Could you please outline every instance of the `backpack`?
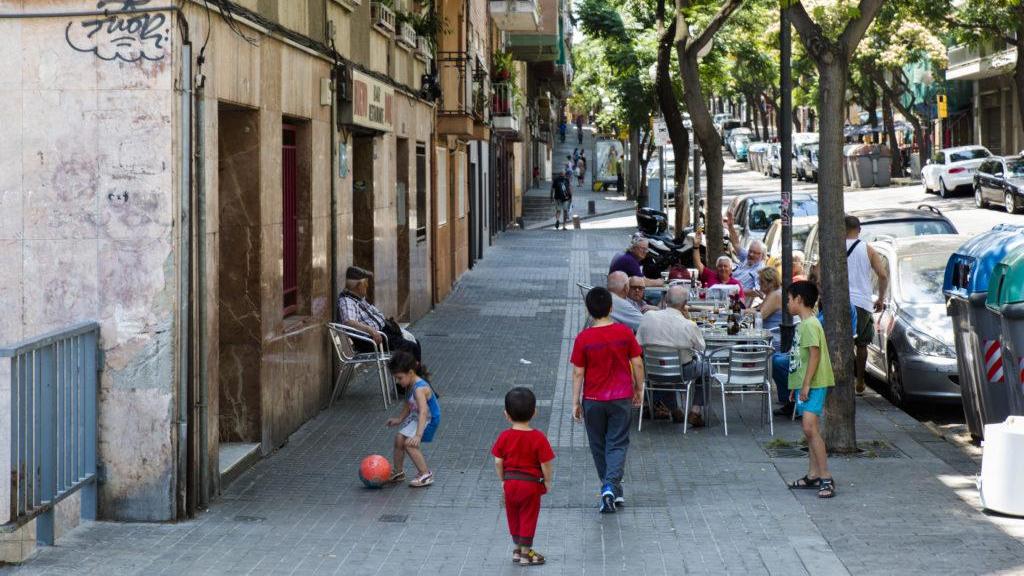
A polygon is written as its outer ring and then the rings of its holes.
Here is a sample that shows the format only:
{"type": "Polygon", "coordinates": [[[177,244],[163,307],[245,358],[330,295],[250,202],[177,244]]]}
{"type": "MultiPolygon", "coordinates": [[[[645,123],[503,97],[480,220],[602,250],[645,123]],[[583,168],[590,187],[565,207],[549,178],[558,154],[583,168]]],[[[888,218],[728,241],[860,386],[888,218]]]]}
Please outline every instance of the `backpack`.
{"type": "Polygon", "coordinates": [[[556,180],[555,185],[555,189],[554,194],[556,201],[563,202],[568,200],[570,196],[567,186],[566,180],[564,178],[556,180]]]}

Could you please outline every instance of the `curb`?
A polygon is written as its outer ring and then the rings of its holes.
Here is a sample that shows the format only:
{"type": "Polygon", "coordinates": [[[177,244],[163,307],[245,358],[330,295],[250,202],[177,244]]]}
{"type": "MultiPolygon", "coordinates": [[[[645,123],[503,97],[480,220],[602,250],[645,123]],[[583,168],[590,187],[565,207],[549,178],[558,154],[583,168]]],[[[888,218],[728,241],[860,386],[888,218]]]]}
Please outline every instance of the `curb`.
{"type": "MultiPolygon", "coordinates": [[[[580,216],[580,221],[585,221],[611,215],[637,211],[635,207],[612,210],[607,212],[599,212],[592,215],[580,216]]],[[[555,225],[553,217],[552,220],[528,225],[523,228],[525,230],[537,230],[555,225]]]]}

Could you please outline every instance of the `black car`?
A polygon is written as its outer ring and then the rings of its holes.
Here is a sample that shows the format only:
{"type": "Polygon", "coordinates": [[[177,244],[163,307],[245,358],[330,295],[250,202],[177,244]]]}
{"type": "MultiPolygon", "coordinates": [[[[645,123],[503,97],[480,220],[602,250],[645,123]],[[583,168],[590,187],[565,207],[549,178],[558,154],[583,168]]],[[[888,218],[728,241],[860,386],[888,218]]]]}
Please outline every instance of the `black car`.
{"type": "Polygon", "coordinates": [[[974,192],[975,202],[978,208],[986,208],[990,203],[1001,204],[1009,214],[1015,213],[1024,206],[1024,157],[1019,156],[1011,157],[994,157],[990,158],[980,165],[974,176],[974,192]]]}
{"type": "MultiPolygon", "coordinates": [[[[928,204],[921,204],[915,209],[872,209],[856,211],[848,213],[859,218],[861,225],[861,239],[867,242],[873,242],[880,239],[913,237],[940,234],[958,234],[957,229],[949,219],[944,216],[940,210],[928,204]]],[[[819,260],[819,225],[814,225],[808,234],[804,249],[806,253],[808,263],[813,264],[819,260]]]]}

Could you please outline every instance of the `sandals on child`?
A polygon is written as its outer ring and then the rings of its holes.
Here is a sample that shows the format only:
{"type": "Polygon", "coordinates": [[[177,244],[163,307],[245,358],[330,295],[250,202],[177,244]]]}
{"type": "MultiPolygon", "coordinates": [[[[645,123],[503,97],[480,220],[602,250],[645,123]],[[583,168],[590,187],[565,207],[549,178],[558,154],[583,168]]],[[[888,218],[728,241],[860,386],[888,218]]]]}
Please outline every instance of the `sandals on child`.
{"type": "Polygon", "coordinates": [[[543,556],[532,549],[530,549],[526,554],[522,555],[519,561],[519,566],[542,565],[546,562],[543,556]]]}
{"type": "Polygon", "coordinates": [[[821,482],[821,478],[811,478],[805,475],[805,476],[795,481],[792,482],[787,486],[791,489],[818,489],[821,482]]]}
{"type": "Polygon", "coordinates": [[[434,482],[432,472],[427,472],[410,481],[408,484],[411,487],[425,487],[430,485],[434,482]]]}
{"type": "Polygon", "coordinates": [[[819,483],[818,490],[818,498],[832,498],[835,494],[835,484],[833,478],[822,478],[819,483]]]}

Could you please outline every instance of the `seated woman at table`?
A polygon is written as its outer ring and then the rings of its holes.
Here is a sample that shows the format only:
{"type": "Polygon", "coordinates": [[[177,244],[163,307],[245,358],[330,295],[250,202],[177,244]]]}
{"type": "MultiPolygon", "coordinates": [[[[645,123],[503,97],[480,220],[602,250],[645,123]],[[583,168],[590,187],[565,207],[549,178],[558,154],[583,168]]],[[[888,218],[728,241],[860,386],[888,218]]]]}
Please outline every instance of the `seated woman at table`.
{"type": "MultiPolygon", "coordinates": [[[[764,294],[762,303],[754,313],[761,315],[764,330],[772,330],[776,329],[781,325],[783,310],[781,283],[779,273],[775,268],[765,267],[758,274],[760,287],[764,294]]],[[[773,345],[776,351],[779,352],[780,342],[776,330],[773,335],[773,345]]]]}
{"type": "Polygon", "coordinates": [[[694,238],[694,260],[698,275],[698,279],[705,288],[717,285],[734,285],[738,287],[738,298],[740,302],[745,302],[745,297],[744,288],[738,280],[732,277],[732,273],[733,263],[731,258],[723,255],[718,258],[714,270],[707,267],[702,263],[699,249],[702,243],[702,234],[698,232],[694,238]]]}

